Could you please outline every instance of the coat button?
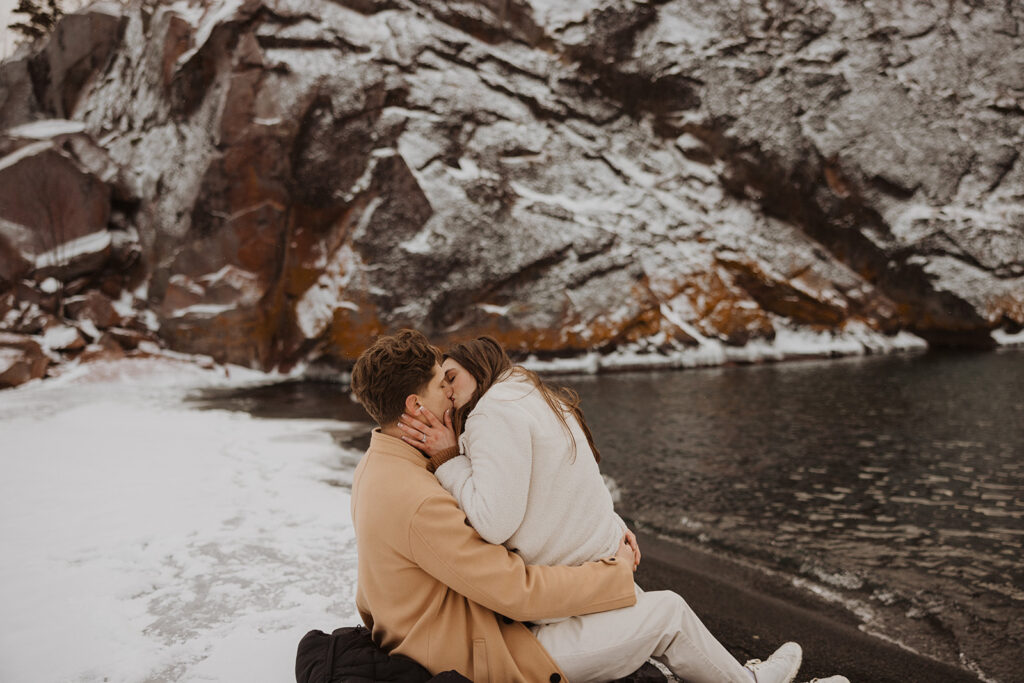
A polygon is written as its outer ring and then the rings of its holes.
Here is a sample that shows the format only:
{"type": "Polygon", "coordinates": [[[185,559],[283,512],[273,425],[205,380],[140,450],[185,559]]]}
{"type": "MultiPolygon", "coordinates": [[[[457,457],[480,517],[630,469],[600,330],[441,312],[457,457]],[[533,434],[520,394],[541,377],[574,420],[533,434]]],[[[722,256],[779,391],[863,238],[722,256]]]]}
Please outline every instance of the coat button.
{"type": "Polygon", "coordinates": [[[551,683],[559,683],[561,680],[561,675],[557,672],[550,675],[549,679],[551,683]]]}

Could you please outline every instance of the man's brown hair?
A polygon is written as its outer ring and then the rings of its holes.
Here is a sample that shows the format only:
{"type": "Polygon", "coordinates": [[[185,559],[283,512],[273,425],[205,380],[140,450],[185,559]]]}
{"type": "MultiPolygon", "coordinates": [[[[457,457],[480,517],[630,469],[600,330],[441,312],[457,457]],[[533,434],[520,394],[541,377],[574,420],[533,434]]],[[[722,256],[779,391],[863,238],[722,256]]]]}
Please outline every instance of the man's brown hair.
{"type": "Polygon", "coordinates": [[[432,378],[436,366],[441,360],[440,350],[431,344],[423,334],[415,330],[403,329],[394,335],[378,337],[376,341],[360,355],[353,368],[351,376],[351,388],[356,397],[373,419],[381,426],[395,422],[404,412],[406,398],[412,394],[420,393],[432,378]]]}

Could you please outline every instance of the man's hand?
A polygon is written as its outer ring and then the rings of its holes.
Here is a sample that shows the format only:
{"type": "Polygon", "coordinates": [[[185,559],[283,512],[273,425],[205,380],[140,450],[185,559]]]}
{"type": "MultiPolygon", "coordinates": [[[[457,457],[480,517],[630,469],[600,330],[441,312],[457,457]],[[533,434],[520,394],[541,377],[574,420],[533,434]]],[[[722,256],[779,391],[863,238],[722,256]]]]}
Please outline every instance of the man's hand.
{"type": "Polygon", "coordinates": [[[615,556],[618,561],[622,563],[627,563],[633,567],[634,572],[638,563],[638,559],[632,548],[627,541],[629,531],[620,541],[620,546],[615,556]]]}
{"type": "Polygon", "coordinates": [[[635,534],[627,529],[625,533],[624,541],[632,550],[635,556],[634,566],[633,568],[635,572],[638,567],[641,559],[641,554],[635,534]]]}
{"type": "Polygon", "coordinates": [[[399,421],[398,425],[404,433],[401,439],[430,456],[436,455],[447,449],[458,446],[451,420],[451,408],[445,411],[443,423],[427,408],[421,406],[418,417],[405,413],[399,421]]]}

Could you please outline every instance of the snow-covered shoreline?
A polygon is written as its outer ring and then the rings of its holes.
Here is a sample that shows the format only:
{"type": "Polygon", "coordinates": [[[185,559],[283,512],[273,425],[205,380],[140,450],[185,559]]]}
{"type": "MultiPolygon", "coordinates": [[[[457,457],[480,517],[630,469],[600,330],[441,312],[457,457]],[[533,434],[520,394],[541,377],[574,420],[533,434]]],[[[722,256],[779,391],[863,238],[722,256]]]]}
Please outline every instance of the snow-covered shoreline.
{"type": "Polygon", "coordinates": [[[346,483],[350,474],[338,467],[342,450],[326,431],[347,424],[333,421],[255,419],[246,413],[197,409],[184,403],[189,392],[206,387],[266,382],[267,376],[239,369],[208,371],[164,358],[91,365],[68,375],[0,393],[0,461],[0,541],[5,549],[0,564],[0,681],[278,681],[292,679],[296,644],[306,631],[359,623],[354,606],[356,556],[346,483]]]}
{"type": "Polygon", "coordinates": [[[622,347],[608,354],[593,352],[566,358],[544,359],[532,356],[523,361],[523,365],[542,374],[592,374],[625,370],[654,369],[675,369],[718,366],[728,364],[744,364],[814,358],[827,358],[927,351],[927,342],[914,334],[902,331],[894,335],[885,335],[863,326],[848,325],[842,332],[816,331],[805,328],[795,328],[779,324],[774,340],[754,340],[741,347],[729,346],[716,339],[700,337],[697,346],[657,351],[657,339],[622,347]]]}
{"type": "Polygon", "coordinates": [[[1024,346],[1024,330],[1015,333],[1011,333],[1001,329],[993,331],[992,337],[1000,347],[1020,347],[1024,346]]]}

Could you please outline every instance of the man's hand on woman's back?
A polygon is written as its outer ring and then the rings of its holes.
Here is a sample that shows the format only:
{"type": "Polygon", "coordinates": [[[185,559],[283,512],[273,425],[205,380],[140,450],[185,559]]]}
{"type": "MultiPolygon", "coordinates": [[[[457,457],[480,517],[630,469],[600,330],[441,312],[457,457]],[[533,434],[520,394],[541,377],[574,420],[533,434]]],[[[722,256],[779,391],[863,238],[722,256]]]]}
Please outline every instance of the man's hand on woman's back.
{"type": "Polygon", "coordinates": [[[635,556],[633,567],[634,571],[637,569],[641,559],[641,553],[638,544],[637,538],[633,532],[627,529],[625,533],[625,542],[632,550],[635,556]]]}
{"type": "MultiPolygon", "coordinates": [[[[629,538],[633,534],[627,531],[620,541],[619,548],[615,556],[618,561],[632,566],[635,571],[639,561],[639,556],[634,551],[629,542],[629,538]]],[[[633,544],[636,542],[635,536],[633,536],[633,544]]]]}

